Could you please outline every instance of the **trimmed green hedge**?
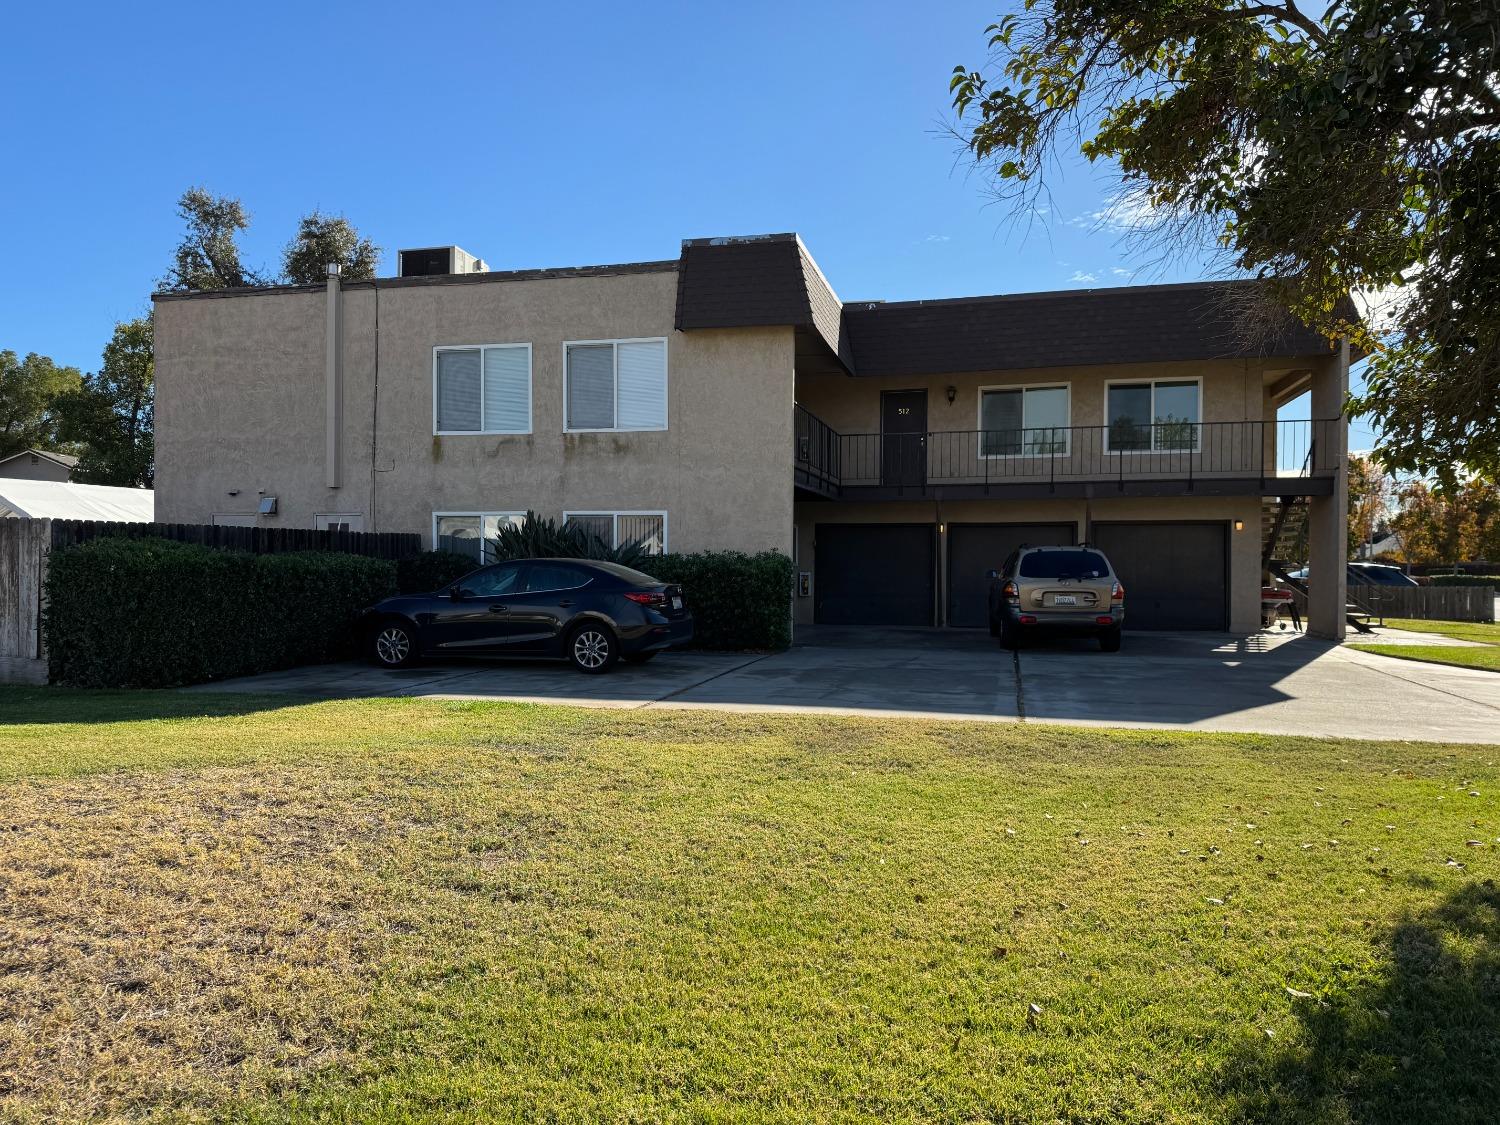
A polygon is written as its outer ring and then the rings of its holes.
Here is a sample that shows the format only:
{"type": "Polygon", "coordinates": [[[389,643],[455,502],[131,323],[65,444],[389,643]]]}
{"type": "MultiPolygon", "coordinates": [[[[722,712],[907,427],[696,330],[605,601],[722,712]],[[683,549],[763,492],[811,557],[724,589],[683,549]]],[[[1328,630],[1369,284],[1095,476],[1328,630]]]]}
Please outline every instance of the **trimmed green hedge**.
{"type": "Polygon", "coordinates": [[[351,654],[355,638],[351,627],[358,610],[395,592],[393,562],[328,551],[259,555],[213,549],[158,539],[103,538],[52,553],[46,584],[47,608],[43,624],[52,681],[88,687],[150,687],[175,686],[335,659],[351,654]]]}
{"type": "Polygon", "coordinates": [[[1427,583],[1433,586],[1494,587],[1500,590],[1500,575],[1446,574],[1434,574],[1427,576],[1427,583]]]}
{"type": "Polygon", "coordinates": [[[710,552],[649,556],[634,564],[636,568],[662,581],[680,584],[696,624],[693,647],[717,649],[784,649],[791,644],[791,602],[795,569],[790,559],[779,552],[769,551],[753,555],[741,552],[710,552]]]}
{"type": "Polygon", "coordinates": [[[478,568],[480,564],[470,556],[450,551],[436,550],[423,552],[398,561],[396,565],[396,580],[398,592],[402,594],[435,592],[448,588],[458,579],[478,568]]]}

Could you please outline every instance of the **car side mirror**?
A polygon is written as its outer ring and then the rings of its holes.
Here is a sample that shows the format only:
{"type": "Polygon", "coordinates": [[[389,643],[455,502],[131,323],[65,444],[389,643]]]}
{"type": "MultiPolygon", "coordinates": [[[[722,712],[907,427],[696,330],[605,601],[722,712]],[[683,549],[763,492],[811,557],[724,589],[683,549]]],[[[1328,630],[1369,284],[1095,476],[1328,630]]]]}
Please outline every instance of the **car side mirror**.
{"type": "Polygon", "coordinates": [[[992,581],[999,579],[999,572],[994,569],[990,569],[987,573],[987,578],[992,581]]]}

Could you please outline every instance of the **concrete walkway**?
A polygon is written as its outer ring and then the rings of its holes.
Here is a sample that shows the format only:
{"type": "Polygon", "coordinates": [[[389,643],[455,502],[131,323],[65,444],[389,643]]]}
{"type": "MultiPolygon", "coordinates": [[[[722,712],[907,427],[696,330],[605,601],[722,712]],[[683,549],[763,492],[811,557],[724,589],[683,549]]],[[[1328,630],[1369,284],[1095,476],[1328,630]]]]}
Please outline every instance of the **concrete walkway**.
{"type": "Polygon", "coordinates": [[[800,629],[794,648],[779,654],[666,653],[647,666],[620,666],[606,676],[586,677],[561,664],[537,662],[453,662],[391,672],[356,663],[304,668],[186,689],[201,692],[253,692],[321,698],[389,696],[476,699],[624,708],[708,708],[761,712],[832,713],[1398,739],[1422,739],[1500,744],[1500,676],[1491,672],[1399,661],[1286,633],[1264,633],[1245,638],[1199,633],[1128,633],[1121,653],[1103,654],[1092,641],[1062,641],[1008,653],[981,631],[921,629],[818,629],[800,629]]]}

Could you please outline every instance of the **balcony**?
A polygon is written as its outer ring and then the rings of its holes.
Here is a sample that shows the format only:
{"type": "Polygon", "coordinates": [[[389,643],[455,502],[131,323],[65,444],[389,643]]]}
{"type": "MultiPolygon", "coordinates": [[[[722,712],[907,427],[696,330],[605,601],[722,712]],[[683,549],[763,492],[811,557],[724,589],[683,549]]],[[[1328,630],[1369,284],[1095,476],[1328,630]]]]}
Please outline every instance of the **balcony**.
{"type": "Polygon", "coordinates": [[[1336,462],[1319,451],[1339,449],[1335,438],[1343,419],[1136,424],[1015,430],[842,434],[799,405],[794,411],[795,481],[800,499],[880,500],[1210,495],[1331,495],[1336,462]]]}

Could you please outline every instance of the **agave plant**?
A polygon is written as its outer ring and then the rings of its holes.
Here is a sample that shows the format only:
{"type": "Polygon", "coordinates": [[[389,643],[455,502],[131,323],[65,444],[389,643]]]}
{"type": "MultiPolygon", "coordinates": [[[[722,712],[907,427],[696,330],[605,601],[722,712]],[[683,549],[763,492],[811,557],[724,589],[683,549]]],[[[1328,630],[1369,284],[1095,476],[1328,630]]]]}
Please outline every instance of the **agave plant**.
{"type": "Polygon", "coordinates": [[[500,525],[496,535],[488,540],[489,557],[498,560],[534,558],[577,558],[611,562],[628,566],[637,566],[649,555],[643,540],[633,540],[615,547],[582,525],[563,523],[544,517],[533,511],[528,511],[520,524],[500,525]]]}

